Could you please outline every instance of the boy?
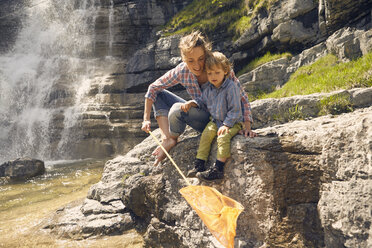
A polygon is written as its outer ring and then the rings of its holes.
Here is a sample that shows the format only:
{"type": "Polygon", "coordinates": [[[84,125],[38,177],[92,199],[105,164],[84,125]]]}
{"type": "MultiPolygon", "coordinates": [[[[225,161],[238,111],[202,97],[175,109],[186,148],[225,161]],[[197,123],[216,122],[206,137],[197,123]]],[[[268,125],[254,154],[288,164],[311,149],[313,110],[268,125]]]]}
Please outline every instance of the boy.
{"type": "Polygon", "coordinates": [[[241,130],[243,118],[241,106],[240,87],[230,78],[231,65],[226,56],[219,52],[213,52],[207,57],[205,65],[209,82],[208,86],[204,90],[201,97],[184,103],[181,107],[181,111],[188,112],[191,107],[195,107],[206,108],[210,112],[212,120],[206,126],[202,134],[195,162],[194,161],[195,168],[188,172],[188,176],[191,177],[196,175],[199,179],[209,181],[219,179],[223,179],[225,161],[231,156],[230,151],[230,140],[241,130]],[[217,136],[217,159],[214,165],[210,169],[206,171],[205,166],[207,160],[210,152],[212,141],[217,136]]]}

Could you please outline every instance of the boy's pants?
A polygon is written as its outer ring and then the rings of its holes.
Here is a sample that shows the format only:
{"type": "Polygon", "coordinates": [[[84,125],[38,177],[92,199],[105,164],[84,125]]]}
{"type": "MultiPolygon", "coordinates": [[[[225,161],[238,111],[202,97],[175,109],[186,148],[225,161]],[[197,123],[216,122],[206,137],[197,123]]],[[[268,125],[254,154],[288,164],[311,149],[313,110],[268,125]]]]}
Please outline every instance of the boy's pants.
{"type": "MultiPolygon", "coordinates": [[[[201,136],[200,142],[196,158],[207,161],[211,148],[212,143],[217,134],[218,129],[216,123],[210,121],[205,128],[201,136]]],[[[233,127],[229,129],[229,132],[224,134],[217,137],[217,159],[227,158],[231,156],[230,150],[230,146],[231,140],[242,128],[242,123],[236,123],[233,127]]]]}

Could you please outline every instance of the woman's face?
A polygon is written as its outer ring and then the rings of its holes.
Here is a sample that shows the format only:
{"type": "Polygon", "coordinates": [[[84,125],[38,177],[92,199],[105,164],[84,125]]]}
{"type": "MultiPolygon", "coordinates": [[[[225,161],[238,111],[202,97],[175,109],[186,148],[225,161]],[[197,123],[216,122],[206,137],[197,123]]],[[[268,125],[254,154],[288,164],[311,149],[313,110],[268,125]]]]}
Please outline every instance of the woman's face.
{"type": "Polygon", "coordinates": [[[185,58],[184,59],[189,69],[195,76],[199,76],[203,73],[204,69],[205,59],[205,53],[202,47],[194,47],[190,52],[186,52],[184,55],[185,58]]]}

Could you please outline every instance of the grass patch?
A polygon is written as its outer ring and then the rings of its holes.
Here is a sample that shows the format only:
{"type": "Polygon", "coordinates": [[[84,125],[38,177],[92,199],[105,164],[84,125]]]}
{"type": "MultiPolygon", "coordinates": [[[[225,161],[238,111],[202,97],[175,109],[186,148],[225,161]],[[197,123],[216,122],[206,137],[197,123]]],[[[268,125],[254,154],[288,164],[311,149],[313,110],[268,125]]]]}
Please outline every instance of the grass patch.
{"type": "Polygon", "coordinates": [[[269,94],[265,94],[260,98],[276,98],[287,97],[297,95],[304,95],[316,93],[327,92],[343,89],[349,89],[357,87],[372,87],[372,51],[364,56],[356,60],[345,63],[340,63],[335,55],[327,55],[310,65],[304,66],[300,68],[293,74],[291,76],[288,82],[280,89],[269,94]]]}
{"type": "Polygon", "coordinates": [[[346,94],[336,94],[322,99],[321,98],[320,105],[320,110],[319,115],[328,115],[326,114],[339,115],[337,114],[352,112],[353,110],[353,106],[350,97],[350,95],[346,94]]]}
{"type": "Polygon", "coordinates": [[[216,32],[216,30],[226,30],[232,37],[237,38],[247,30],[250,28],[250,21],[258,14],[260,10],[264,9],[268,10],[273,3],[279,0],[200,0],[195,0],[187,6],[170,20],[163,28],[163,35],[166,36],[177,34],[184,34],[196,29],[200,30],[207,34],[211,34],[216,32]]]}
{"type": "Polygon", "coordinates": [[[267,94],[275,90],[275,89],[274,85],[271,89],[267,89],[263,90],[264,89],[258,89],[260,88],[253,90],[255,91],[247,91],[247,95],[249,99],[250,102],[252,102],[258,99],[262,99],[265,94],[267,94]]]}
{"type": "Polygon", "coordinates": [[[279,113],[273,115],[273,119],[280,122],[285,122],[297,120],[302,120],[306,118],[307,117],[306,114],[303,113],[303,106],[299,106],[297,103],[296,105],[290,108],[286,111],[281,111],[283,112],[279,113]]]}
{"type": "Polygon", "coordinates": [[[231,23],[235,23],[244,13],[244,9],[243,0],[195,0],[187,6],[170,20],[163,29],[165,36],[169,35],[185,33],[195,29],[198,29],[206,33],[214,32],[219,27],[229,27],[231,23]]]}
{"type": "Polygon", "coordinates": [[[248,64],[241,70],[236,74],[239,76],[252,70],[268,62],[276,60],[282,58],[286,58],[289,60],[292,56],[292,54],[287,52],[287,53],[276,54],[272,54],[269,52],[267,52],[264,56],[257,58],[252,61],[248,64]]]}

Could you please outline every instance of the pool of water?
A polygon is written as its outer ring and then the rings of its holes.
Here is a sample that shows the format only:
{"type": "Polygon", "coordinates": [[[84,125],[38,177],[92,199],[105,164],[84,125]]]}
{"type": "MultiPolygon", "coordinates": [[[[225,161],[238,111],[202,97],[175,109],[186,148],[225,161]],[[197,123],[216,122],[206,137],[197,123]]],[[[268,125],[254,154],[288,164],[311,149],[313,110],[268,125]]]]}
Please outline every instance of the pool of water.
{"type": "Polygon", "coordinates": [[[85,159],[87,160],[63,161],[51,161],[45,163],[46,171],[44,175],[36,177],[25,182],[10,182],[3,179],[0,182],[0,247],[142,247],[142,242],[140,236],[134,231],[130,231],[122,235],[104,237],[97,239],[89,239],[80,241],[66,240],[60,240],[41,229],[41,222],[62,206],[76,200],[83,199],[86,195],[91,185],[97,183],[101,177],[105,160],[99,160],[85,159]]]}

